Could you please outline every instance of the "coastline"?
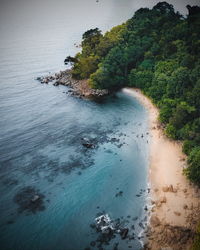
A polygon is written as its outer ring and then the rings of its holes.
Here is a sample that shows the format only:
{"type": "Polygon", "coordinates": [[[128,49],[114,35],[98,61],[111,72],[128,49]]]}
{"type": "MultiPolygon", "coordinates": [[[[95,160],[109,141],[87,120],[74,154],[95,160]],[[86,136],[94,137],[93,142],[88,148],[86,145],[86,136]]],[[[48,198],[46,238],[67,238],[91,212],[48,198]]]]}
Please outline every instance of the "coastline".
{"type": "Polygon", "coordinates": [[[183,174],[183,169],[187,166],[186,157],[182,152],[182,147],[181,143],[171,140],[165,136],[158,120],[159,111],[153,104],[150,99],[143,94],[139,89],[127,88],[123,90],[130,94],[138,100],[148,111],[150,137],[150,154],[149,158],[150,166],[149,170],[150,194],[151,203],[150,220],[147,232],[147,243],[144,249],[150,249],[155,250],[162,249],[167,247],[174,250],[178,249],[182,249],[186,250],[191,248],[195,234],[196,227],[200,217],[200,190],[189,182],[183,174]]]}
{"type": "Polygon", "coordinates": [[[71,69],[67,69],[51,75],[49,75],[35,78],[42,84],[46,84],[51,83],[55,86],[57,86],[61,85],[66,86],[69,88],[67,92],[66,93],[79,98],[86,98],[90,99],[95,98],[100,98],[105,96],[109,94],[109,91],[105,89],[99,90],[101,89],[94,89],[90,87],[87,79],[83,80],[79,80],[73,79],[71,69]]]}
{"type": "MultiPolygon", "coordinates": [[[[146,233],[146,240],[144,243],[144,249],[153,250],[190,250],[193,243],[196,232],[197,225],[200,220],[200,189],[191,184],[183,174],[183,170],[187,165],[187,157],[182,152],[182,144],[166,137],[162,127],[158,120],[159,112],[158,108],[153,104],[151,100],[138,89],[134,88],[125,88],[122,90],[137,99],[148,111],[148,123],[150,135],[149,172],[148,184],[150,190],[148,206],[149,215],[147,228],[144,232],[146,233]]],[[[81,98],[95,99],[111,94],[106,90],[91,89],[88,84],[88,80],[73,80],[70,69],[52,75],[36,78],[42,83],[48,83],[52,82],[54,86],[63,85],[69,87],[68,94],[81,98]]]]}

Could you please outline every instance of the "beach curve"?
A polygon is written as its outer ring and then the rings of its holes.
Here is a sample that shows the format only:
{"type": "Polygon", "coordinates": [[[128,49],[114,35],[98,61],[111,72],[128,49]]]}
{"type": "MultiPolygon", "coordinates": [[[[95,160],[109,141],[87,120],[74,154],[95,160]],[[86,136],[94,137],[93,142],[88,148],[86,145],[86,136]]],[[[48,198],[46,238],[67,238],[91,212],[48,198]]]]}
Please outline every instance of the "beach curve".
{"type": "Polygon", "coordinates": [[[183,169],[187,167],[187,157],[183,154],[181,142],[171,140],[165,136],[163,129],[158,120],[159,111],[157,107],[152,103],[150,99],[143,94],[139,89],[131,88],[126,88],[122,90],[138,100],[148,111],[149,129],[151,138],[150,142],[149,165],[150,163],[149,174],[149,179],[151,191],[150,196],[152,205],[150,215],[150,223],[147,232],[147,236],[148,240],[146,249],[161,249],[164,247],[172,247],[169,249],[190,249],[194,237],[197,224],[200,218],[200,204],[199,200],[200,194],[199,189],[189,182],[183,174],[183,169]]]}

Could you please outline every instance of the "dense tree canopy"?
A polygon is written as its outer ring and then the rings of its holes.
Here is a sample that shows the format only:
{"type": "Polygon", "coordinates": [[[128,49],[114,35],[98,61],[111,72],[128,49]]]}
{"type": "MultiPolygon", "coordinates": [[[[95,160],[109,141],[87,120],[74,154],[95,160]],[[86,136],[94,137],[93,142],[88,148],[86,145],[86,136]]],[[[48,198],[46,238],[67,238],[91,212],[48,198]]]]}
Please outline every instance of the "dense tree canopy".
{"type": "Polygon", "coordinates": [[[164,124],[166,133],[171,138],[184,141],[183,149],[185,153],[189,155],[189,166],[187,172],[187,176],[196,183],[200,185],[200,121],[200,7],[196,6],[192,7],[188,5],[188,16],[184,17],[174,10],[173,6],[165,2],[160,2],[151,9],[143,8],[135,12],[134,16],[125,23],[115,27],[110,31],[103,35],[98,28],[87,31],[83,34],[82,48],[82,52],[77,54],[75,58],[67,57],[66,62],[73,63],[72,73],[75,78],[80,79],[88,78],[92,88],[102,88],[113,89],[120,88],[124,86],[132,86],[142,89],[145,94],[149,96],[160,109],[160,121],[164,124]]]}

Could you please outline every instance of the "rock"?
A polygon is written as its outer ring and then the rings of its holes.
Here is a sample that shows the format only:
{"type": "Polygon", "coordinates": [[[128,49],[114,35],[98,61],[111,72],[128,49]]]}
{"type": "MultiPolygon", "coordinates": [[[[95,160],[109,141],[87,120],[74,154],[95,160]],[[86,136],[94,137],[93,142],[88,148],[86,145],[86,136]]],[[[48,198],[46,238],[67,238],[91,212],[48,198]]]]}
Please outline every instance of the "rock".
{"type": "Polygon", "coordinates": [[[173,184],[172,186],[171,184],[168,188],[169,193],[170,192],[174,192],[173,184]]]}
{"type": "Polygon", "coordinates": [[[113,249],[114,250],[118,250],[118,247],[119,243],[115,243],[113,249]]]}
{"type": "Polygon", "coordinates": [[[94,148],[94,145],[91,143],[83,143],[82,145],[87,148],[90,149],[94,148]]]}
{"type": "Polygon", "coordinates": [[[174,211],[174,213],[176,216],[180,216],[182,214],[180,212],[174,211]]]}
{"type": "Polygon", "coordinates": [[[176,193],[177,191],[178,190],[174,188],[173,185],[168,185],[170,186],[165,186],[162,188],[163,192],[172,192],[176,193]]]}
{"type": "Polygon", "coordinates": [[[133,224],[131,227],[132,230],[135,230],[135,226],[133,224]]]}
{"type": "Polygon", "coordinates": [[[44,80],[43,78],[43,83],[48,84],[48,79],[46,77],[44,80]]]}
{"type": "Polygon", "coordinates": [[[188,207],[185,203],[183,206],[183,210],[184,208],[185,210],[189,208],[188,207]]]}
{"type": "Polygon", "coordinates": [[[129,229],[127,228],[123,228],[125,229],[121,229],[120,234],[122,239],[126,239],[127,235],[128,235],[129,229]]]}
{"type": "Polygon", "coordinates": [[[105,89],[99,90],[101,89],[94,89],[90,88],[86,80],[74,80],[72,77],[71,70],[66,70],[64,71],[59,71],[61,72],[54,74],[56,75],[50,75],[43,77],[37,77],[37,80],[41,82],[42,83],[46,83],[46,84],[52,81],[56,81],[52,84],[55,86],[62,85],[67,86],[71,86],[73,89],[74,95],[72,92],[72,96],[73,95],[80,98],[87,97],[95,97],[99,98],[109,94],[109,91],[105,89]]]}
{"type": "Polygon", "coordinates": [[[166,203],[167,201],[166,197],[164,196],[160,199],[160,203],[166,203]]]}
{"type": "Polygon", "coordinates": [[[158,208],[162,206],[162,203],[159,201],[156,202],[156,207],[158,208]]]}
{"type": "Polygon", "coordinates": [[[154,215],[152,215],[150,221],[151,225],[154,227],[158,227],[160,225],[160,221],[158,217],[154,215]]]}
{"type": "Polygon", "coordinates": [[[108,226],[104,226],[106,227],[103,227],[101,231],[102,231],[102,234],[111,235],[112,235],[113,231],[114,230],[110,227],[108,226]]]}
{"type": "Polygon", "coordinates": [[[57,82],[53,83],[54,86],[58,86],[59,85],[59,81],[55,81],[57,82]]]}
{"type": "Polygon", "coordinates": [[[35,202],[39,200],[40,199],[39,195],[34,195],[32,199],[31,198],[31,202],[35,202]]]}
{"type": "Polygon", "coordinates": [[[101,215],[95,219],[96,223],[96,228],[102,232],[103,234],[107,234],[111,235],[113,233],[114,229],[114,228],[110,219],[108,215],[106,213],[105,215],[101,215]]]}
{"type": "Polygon", "coordinates": [[[120,192],[116,193],[115,197],[122,196],[123,195],[123,191],[118,191],[120,192]]]}
{"type": "Polygon", "coordinates": [[[145,229],[145,228],[142,222],[141,221],[138,225],[143,229],[145,229]]]}
{"type": "Polygon", "coordinates": [[[36,80],[42,83],[43,83],[42,80],[43,82],[43,77],[37,77],[36,80]]]}
{"type": "Polygon", "coordinates": [[[168,192],[169,191],[168,186],[166,186],[162,188],[163,192],[168,192]]]}

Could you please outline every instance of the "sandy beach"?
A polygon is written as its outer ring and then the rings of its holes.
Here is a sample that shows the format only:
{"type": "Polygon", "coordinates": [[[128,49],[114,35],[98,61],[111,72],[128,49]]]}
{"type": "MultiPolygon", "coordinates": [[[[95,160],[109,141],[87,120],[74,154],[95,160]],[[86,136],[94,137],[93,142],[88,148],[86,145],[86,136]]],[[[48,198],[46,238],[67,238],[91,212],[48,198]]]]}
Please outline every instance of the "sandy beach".
{"type": "Polygon", "coordinates": [[[150,164],[149,173],[149,178],[151,190],[150,194],[152,207],[150,214],[150,225],[147,233],[148,243],[145,249],[151,249],[155,250],[162,249],[183,249],[185,250],[190,249],[194,236],[196,227],[200,217],[200,190],[190,183],[183,174],[183,170],[187,165],[187,158],[182,152],[182,147],[181,143],[176,142],[167,138],[164,134],[163,130],[158,121],[159,110],[152,104],[150,99],[143,95],[141,91],[137,89],[127,88],[123,91],[127,92],[136,98],[147,108],[149,117],[149,125],[151,138],[150,147],[150,156],[149,160],[150,164]]]}

